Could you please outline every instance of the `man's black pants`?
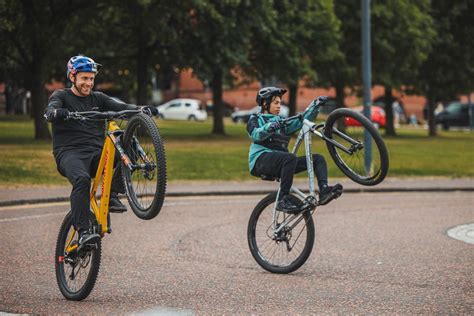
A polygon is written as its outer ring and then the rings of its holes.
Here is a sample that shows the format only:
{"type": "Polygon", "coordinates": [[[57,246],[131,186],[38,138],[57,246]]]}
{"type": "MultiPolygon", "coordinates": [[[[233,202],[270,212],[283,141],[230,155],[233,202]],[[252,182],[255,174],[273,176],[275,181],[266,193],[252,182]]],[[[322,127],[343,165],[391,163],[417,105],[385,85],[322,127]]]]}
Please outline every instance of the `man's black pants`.
{"type": "MultiPolygon", "coordinates": [[[[293,181],[294,174],[307,170],[306,156],[298,157],[292,153],[284,152],[268,152],[261,154],[257,160],[252,173],[258,176],[263,175],[278,177],[280,178],[280,198],[288,194],[289,194],[293,181]]],[[[319,154],[313,154],[313,169],[316,175],[318,182],[318,186],[321,187],[328,184],[327,165],[323,156],[319,154]]]]}
{"type": "MultiPolygon", "coordinates": [[[[88,213],[90,209],[90,197],[91,179],[95,176],[100,161],[101,153],[101,149],[80,149],[63,152],[56,160],[59,172],[69,180],[73,187],[70,195],[71,207],[73,218],[73,225],[77,231],[89,229],[88,213]]],[[[115,165],[116,167],[112,182],[111,192],[121,193],[125,193],[118,156],[116,154],[115,165]]]]}

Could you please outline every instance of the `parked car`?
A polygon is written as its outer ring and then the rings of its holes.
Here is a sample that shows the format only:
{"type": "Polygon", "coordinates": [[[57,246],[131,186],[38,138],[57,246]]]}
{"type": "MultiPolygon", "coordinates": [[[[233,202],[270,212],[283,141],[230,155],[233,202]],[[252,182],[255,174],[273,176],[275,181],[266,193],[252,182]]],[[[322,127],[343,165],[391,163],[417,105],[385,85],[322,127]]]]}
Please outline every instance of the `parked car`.
{"type": "MultiPolygon", "coordinates": [[[[385,127],[386,123],[386,117],[385,112],[381,107],[377,106],[372,106],[371,109],[371,119],[374,125],[378,128],[382,127],[383,128],[385,127]]],[[[348,126],[361,126],[358,122],[351,118],[347,117],[345,120],[345,125],[348,126]]],[[[357,111],[361,113],[363,113],[363,106],[360,106],[352,108],[352,110],[357,111]]]]}
{"type": "MultiPolygon", "coordinates": [[[[230,117],[234,110],[236,108],[227,102],[224,101],[222,102],[223,106],[223,115],[226,117],[230,117]]],[[[208,101],[206,109],[209,115],[212,115],[213,111],[213,106],[212,101],[208,101]]]]}
{"type": "Polygon", "coordinates": [[[451,102],[445,109],[439,113],[435,115],[435,124],[441,125],[444,130],[448,130],[452,126],[470,126],[469,106],[467,103],[451,102]]]}
{"type": "MultiPolygon", "coordinates": [[[[394,117],[394,122],[395,124],[400,123],[408,123],[408,118],[404,105],[399,99],[395,99],[393,103],[392,104],[392,109],[394,117]]],[[[373,103],[373,105],[378,106],[385,110],[385,101],[383,96],[376,98],[373,103]]]]}
{"type": "MultiPolygon", "coordinates": [[[[251,115],[256,114],[260,112],[260,106],[256,106],[248,110],[246,110],[236,111],[231,114],[232,121],[236,123],[247,123],[251,115]]],[[[281,105],[280,110],[279,116],[286,118],[289,116],[289,109],[286,105],[281,105]]]]}
{"type": "Polygon", "coordinates": [[[192,99],[183,99],[177,99],[171,100],[157,107],[159,111],[159,116],[164,119],[177,120],[197,120],[202,121],[207,119],[207,113],[203,108],[202,104],[200,100],[192,99]]]}

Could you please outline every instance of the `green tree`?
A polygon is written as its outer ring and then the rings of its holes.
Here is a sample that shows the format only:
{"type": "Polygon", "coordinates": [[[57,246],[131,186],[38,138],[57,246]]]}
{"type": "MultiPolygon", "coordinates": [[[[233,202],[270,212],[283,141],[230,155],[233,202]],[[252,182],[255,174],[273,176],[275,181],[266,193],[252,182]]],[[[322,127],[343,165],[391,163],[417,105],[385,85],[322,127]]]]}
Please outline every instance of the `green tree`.
{"type": "Polygon", "coordinates": [[[186,57],[187,63],[200,80],[209,82],[213,97],[213,134],[225,134],[223,118],[223,111],[222,96],[224,83],[231,83],[235,77],[235,71],[245,68],[247,61],[247,52],[249,45],[250,31],[260,24],[260,16],[265,10],[267,1],[252,2],[244,0],[195,0],[193,9],[189,13],[188,26],[181,39],[183,55],[186,57]]]}
{"type": "Polygon", "coordinates": [[[389,0],[382,2],[374,2],[372,8],[372,45],[373,79],[374,83],[383,85],[385,89],[384,103],[387,117],[386,130],[386,135],[396,135],[394,127],[392,104],[394,100],[392,93],[393,88],[401,89],[403,85],[409,85],[415,83],[415,79],[422,64],[428,56],[435,33],[433,27],[433,21],[429,13],[429,0],[412,1],[406,0],[389,0]]]}
{"type": "Polygon", "coordinates": [[[470,94],[474,89],[474,42],[471,37],[474,32],[473,14],[474,10],[474,5],[473,1],[461,0],[432,0],[432,16],[435,22],[435,26],[437,34],[434,42],[434,46],[429,56],[422,66],[416,87],[427,98],[428,112],[429,136],[436,136],[436,128],[434,120],[434,109],[437,102],[450,101],[462,94],[470,94]]]}
{"type": "Polygon", "coordinates": [[[289,89],[289,101],[290,115],[294,114],[296,110],[298,87],[300,80],[304,79],[308,82],[316,82],[318,78],[318,72],[329,66],[328,60],[333,60],[338,53],[337,41],[338,39],[339,23],[334,13],[332,1],[328,0],[314,0],[310,1],[300,0],[296,1],[282,0],[274,0],[272,11],[270,6],[265,13],[263,27],[252,32],[253,49],[250,55],[251,64],[256,70],[256,75],[259,80],[264,81],[269,78],[275,78],[279,81],[285,83],[289,89]]]}
{"type": "Polygon", "coordinates": [[[147,104],[150,98],[151,77],[161,63],[180,65],[179,47],[178,43],[190,9],[190,1],[126,0],[109,0],[98,3],[98,11],[102,13],[95,20],[91,28],[97,30],[91,35],[95,38],[94,51],[96,56],[100,56],[101,60],[109,61],[109,70],[114,74],[120,73],[122,84],[131,86],[135,93],[136,104],[147,104]],[[123,76],[124,70],[128,72],[130,76],[123,76]]]}
{"type": "Polygon", "coordinates": [[[71,21],[88,8],[94,5],[94,1],[78,0],[61,1],[57,0],[34,0],[0,0],[0,35],[3,45],[9,48],[4,51],[7,63],[17,70],[21,71],[24,86],[31,91],[32,107],[32,113],[35,124],[35,139],[47,139],[51,137],[43,116],[43,112],[46,105],[46,95],[44,85],[49,80],[50,68],[58,62],[58,54],[66,46],[68,37],[74,30],[71,26],[71,21]]]}

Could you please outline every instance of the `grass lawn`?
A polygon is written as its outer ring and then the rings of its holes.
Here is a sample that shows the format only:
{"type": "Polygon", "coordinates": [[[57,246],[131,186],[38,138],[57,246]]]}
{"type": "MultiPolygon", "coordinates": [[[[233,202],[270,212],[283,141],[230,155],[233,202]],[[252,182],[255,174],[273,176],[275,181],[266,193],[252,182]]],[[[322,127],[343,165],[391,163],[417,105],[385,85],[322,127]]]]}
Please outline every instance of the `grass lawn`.
{"type": "MultiPolygon", "coordinates": [[[[256,179],[249,175],[247,161],[248,148],[250,141],[246,133],[245,125],[225,121],[226,136],[211,135],[212,122],[187,122],[158,120],[158,125],[165,142],[169,180],[177,180],[216,179],[221,180],[256,179]]],[[[385,138],[390,157],[390,165],[389,176],[474,176],[474,133],[458,131],[440,132],[438,137],[429,138],[425,129],[400,129],[399,136],[385,138]]],[[[51,143],[47,141],[34,141],[33,136],[33,123],[30,119],[23,117],[0,116],[0,149],[2,154],[0,162],[0,186],[36,184],[67,184],[66,180],[58,174],[51,150],[51,143]]],[[[342,176],[330,157],[322,140],[314,138],[313,150],[321,153],[327,158],[330,177],[342,176]]]]}

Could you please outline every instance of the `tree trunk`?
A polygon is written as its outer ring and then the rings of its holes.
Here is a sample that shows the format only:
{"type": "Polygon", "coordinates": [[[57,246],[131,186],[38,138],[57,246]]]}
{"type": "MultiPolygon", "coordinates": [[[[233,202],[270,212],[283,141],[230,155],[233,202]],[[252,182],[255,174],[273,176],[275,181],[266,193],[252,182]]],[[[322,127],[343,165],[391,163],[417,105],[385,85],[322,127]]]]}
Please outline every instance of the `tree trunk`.
{"type": "Polygon", "coordinates": [[[429,137],[430,136],[437,136],[437,132],[434,117],[434,111],[436,103],[436,98],[433,94],[429,92],[427,96],[427,100],[428,104],[427,109],[428,132],[429,137]]]}
{"type": "Polygon", "coordinates": [[[43,116],[47,103],[44,84],[44,75],[45,69],[43,52],[46,50],[41,46],[45,44],[39,37],[38,33],[33,30],[30,34],[32,48],[31,55],[31,61],[30,66],[26,69],[25,74],[29,74],[27,81],[28,88],[31,92],[32,110],[32,115],[34,120],[35,132],[34,139],[52,139],[46,122],[43,116]]]}
{"type": "Polygon", "coordinates": [[[223,120],[222,98],[223,94],[222,84],[223,78],[223,73],[219,70],[214,73],[214,77],[211,81],[211,85],[213,96],[213,125],[212,134],[225,135],[224,125],[223,120]]]}
{"type": "Polygon", "coordinates": [[[289,89],[289,102],[288,107],[289,105],[289,116],[293,116],[296,114],[297,110],[296,102],[297,102],[298,85],[296,84],[290,84],[288,85],[289,89]]]}
{"type": "Polygon", "coordinates": [[[341,108],[345,107],[345,93],[344,88],[345,88],[343,83],[338,82],[338,83],[335,84],[336,98],[336,104],[337,108],[341,108]]]}
{"type": "MultiPolygon", "coordinates": [[[[336,98],[336,107],[338,108],[342,108],[346,107],[345,104],[345,93],[344,88],[345,88],[344,84],[340,81],[335,84],[336,98]]],[[[339,119],[337,122],[337,128],[342,131],[345,131],[345,124],[343,119],[339,119]]]]}
{"type": "Polygon", "coordinates": [[[147,70],[150,54],[147,47],[146,35],[143,31],[143,19],[138,20],[137,34],[136,32],[137,42],[137,54],[136,58],[137,66],[137,89],[136,104],[140,105],[144,105],[148,104],[147,86],[148,82],[148,72],[147,70]]]}
{"type": "Polygon", "coordinates": [[[392,104],[394,100],[392,93],[392,87],[387,85],[384,86],[385,90],[384,100],[385,106],[386,120],[385,131],[385,135],[390,136],[396,136],[396,134],[394,126],[394,120],[393,109],[392,104]]]}

